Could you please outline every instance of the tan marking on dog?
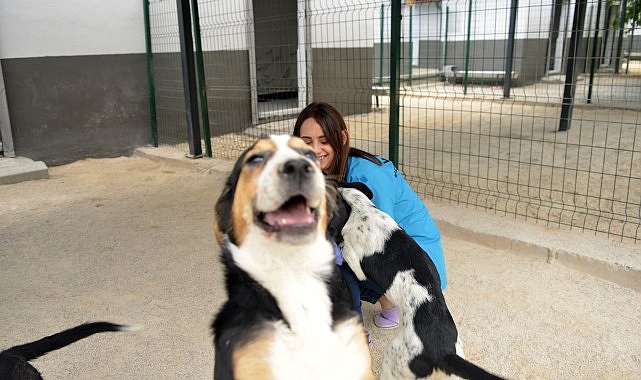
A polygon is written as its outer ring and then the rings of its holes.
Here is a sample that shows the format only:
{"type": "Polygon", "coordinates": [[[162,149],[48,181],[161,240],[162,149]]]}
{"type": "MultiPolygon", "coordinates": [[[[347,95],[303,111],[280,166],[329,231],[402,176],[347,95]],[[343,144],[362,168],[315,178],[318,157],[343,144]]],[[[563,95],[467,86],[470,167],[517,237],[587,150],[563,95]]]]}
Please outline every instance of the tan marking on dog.
{"type": "Polygon", "coordinates": [[[258,177],[265,167],[266,161],[255,167],[246,165],[248,159],[254,154],[258,152],[271,151],[275,151],[277,147],[271,139],[261,139],[247,152],[243,158],[244,163],[239,175],[234,196],[232,207],[232,219],[234,227],[234,233],[240,246],[247,235],[249,228],[253,223],[253,202],[256,197],[258,189],[258,177]]]}
{"type": "Polygon", "coordinates": [[[251,341],[234,351],[232,360],[233,362],[233,372],[235,380],[253,380],[255,379],[268,380],[272,379],[272,375],[271,364],[269,360],[269,350],[273,337],[270,335],[266,335],[257,339],[251,341]]]}
{"type": "Polygon", "coordinates": [[[310,148],[302,139],[294,136],[293,136],[289,139],[288,144],[288,146],[293,149],[296,150],[301,150],[301,149],[305,150],[309,150],[310,148]]]}

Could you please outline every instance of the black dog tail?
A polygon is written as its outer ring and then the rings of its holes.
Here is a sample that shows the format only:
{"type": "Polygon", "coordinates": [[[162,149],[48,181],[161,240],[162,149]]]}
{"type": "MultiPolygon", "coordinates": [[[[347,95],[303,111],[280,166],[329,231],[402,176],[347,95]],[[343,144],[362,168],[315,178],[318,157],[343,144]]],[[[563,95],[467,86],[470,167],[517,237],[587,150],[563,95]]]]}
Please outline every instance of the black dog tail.
{"type": "Polygon", "coordinates": [[[97,333],[108,332],[127,331],[133,329],[127,326],[106,322],[94,322],[80,325],[26,344],[15,346],[3,352],[10,353],[23,357],[27,361],[35,359],[48,353],[56,350],[97,333]]]}
{"type": "Polygon", "coordinates": [[[439,366],[446,372],[460,377],[464,379],[477,380],[502,380],[504,379],[491,373],[490,373],[465,359],[455,354],[451,354],[446,356],[443,361],[439,366]]]}

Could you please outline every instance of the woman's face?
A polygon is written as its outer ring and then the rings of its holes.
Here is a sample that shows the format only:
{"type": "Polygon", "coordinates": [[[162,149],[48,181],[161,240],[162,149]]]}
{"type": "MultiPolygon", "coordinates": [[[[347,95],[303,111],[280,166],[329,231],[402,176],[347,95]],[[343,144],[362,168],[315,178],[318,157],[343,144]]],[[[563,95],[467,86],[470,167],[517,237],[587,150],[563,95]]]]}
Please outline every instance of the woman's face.
{"type": "Polygon", "coordinates": [[[328,142],[328,140],[324,134],[322,127],[318,124],[314,118],[308,118],[301,124],[300,131],[300,136],[307,144],[313,148],[320,162],[321,169],[326,171],[335,157],[335,150],[328,142]]]}

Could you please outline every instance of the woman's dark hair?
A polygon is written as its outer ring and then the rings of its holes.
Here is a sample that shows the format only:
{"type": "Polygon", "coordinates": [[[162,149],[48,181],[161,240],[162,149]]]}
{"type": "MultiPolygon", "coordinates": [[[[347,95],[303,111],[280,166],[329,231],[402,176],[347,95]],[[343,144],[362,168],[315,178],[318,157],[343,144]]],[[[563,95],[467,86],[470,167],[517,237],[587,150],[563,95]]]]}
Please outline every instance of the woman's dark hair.
{"type": "Polygon", "coordinates": [[[327,174],[339,181],[344,181],[347,174],[347,162],[349,156],[358,156],[369,160],[379,165],[383,165],[374,155],[356,148],[350,147],[349,140],[349,134],[344,120],[340,112],[330,104],[322,102],[312,102],[301,111],[296,120],[293,132],[294,136],[300,137],[301,128],[304,121],[311,118],[315,120],[321,127],[329,145],[332,147],[335,153],[335,158],[327,170],[327,174]],[[346,140],[343,142],[343,131],[345,132],[346,140]]]}

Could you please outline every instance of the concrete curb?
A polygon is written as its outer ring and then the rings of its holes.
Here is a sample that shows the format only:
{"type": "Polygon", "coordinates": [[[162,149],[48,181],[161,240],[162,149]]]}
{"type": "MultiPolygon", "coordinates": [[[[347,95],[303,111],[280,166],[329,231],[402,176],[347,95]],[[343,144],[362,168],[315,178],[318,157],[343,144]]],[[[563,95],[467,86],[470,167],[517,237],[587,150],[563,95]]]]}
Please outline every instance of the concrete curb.
{"type": "Polygon", "coordinates": [[[0,185],[17,183],[25,181],[48,178],[48,169],[45,163],[41,161],[34,161],[25,157],[16,157],[14,158],[0,158],[0,185]]]}
{"type": "Polygon", "coordinates": [[[557,264],[592,275],[634,290],[641,293],[641,249],[638,244],[622,242],[588,232],[564,230],[521,221],[509,216],[498,216],[487,212],[468,209],[461,206],[451,206],[426,202],[443,235],[452,238],[467,241],[493,249],[540,258],[551,264],[557,264]]]}
{"type": "Polygon", "coordinates": [[[216,171],[226,173],[230,173],[233,168],[234,162],[227,160],[208,158],[205,157],[196,159],[188,157],[184,154],[174,149],[167,148],[141,147],[135,150],[133,154],[137,156],[146,158],[160,162],[163,162],[171,164],[177,164],[191,168],[200,171],[207,172],[216,171]]]}

